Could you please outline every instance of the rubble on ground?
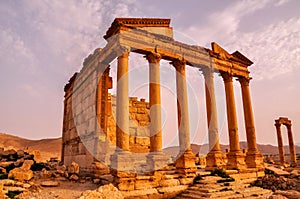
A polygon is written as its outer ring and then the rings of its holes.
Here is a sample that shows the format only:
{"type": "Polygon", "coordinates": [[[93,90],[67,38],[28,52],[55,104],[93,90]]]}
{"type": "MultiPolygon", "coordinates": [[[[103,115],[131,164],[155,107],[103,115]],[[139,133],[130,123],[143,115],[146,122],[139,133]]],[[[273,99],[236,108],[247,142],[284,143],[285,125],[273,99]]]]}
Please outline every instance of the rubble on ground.
{"type": "Polygon", "coordinates": [[[81,197],[78,199],[100,199],[98,198],[104,199],[108,199],[112,198],[117,199],[122,199],[124,198],[119,190],[111,184],[110,184],[99,187],[97,190],[90,191],[92,190],[88,190],[82,193],[81,197]]]}

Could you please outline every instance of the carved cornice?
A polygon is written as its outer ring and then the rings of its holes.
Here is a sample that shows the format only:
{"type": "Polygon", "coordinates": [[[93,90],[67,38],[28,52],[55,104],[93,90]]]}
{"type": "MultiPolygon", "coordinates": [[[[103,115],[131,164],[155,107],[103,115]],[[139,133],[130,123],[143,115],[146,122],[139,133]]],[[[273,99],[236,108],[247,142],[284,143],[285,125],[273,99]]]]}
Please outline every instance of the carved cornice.
{"type": "Polygon", "coordinates": [[[159,63],[162,57],[161,56],[159,53],[151,52],[152,53],[148,53],[146,56],[146,60],[147,59],[149,63],[159,63]]]}
{"type": "Polygon", "coordinates": [[[127,27],[131,28],[140,27],[170,27],[170,19],[160,18],[116,18],[113,22],[110,27],[107,31],[104,37],[104,39],[107,39],[113,35],[118,33],[120,31],[121,27],[127,27]]]}

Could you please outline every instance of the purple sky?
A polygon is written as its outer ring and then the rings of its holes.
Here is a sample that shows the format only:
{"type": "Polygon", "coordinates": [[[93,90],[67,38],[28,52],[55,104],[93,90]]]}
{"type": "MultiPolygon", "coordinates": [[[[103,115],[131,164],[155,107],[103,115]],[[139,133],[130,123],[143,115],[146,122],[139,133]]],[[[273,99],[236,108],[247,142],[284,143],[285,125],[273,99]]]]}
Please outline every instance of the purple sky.
{"type": "MultiPolygon", "coordinates": [[[[209,47],[211,42],[215,41],[231,53],[237,49],[254,62],[250,69],[252,78],[251,88],[258,143],[264,143],[277,144],[274,120],[281,116],[286,116],[292,120],[295,143],[300,143],[300,94],[299,90],[300,80],[298,76],[300,69],[300,2],[296,0],[286,0],[228,1],[199,1],[195,0],[185,1],[162,1],[154,0],[150,2],[145,0],[109,1],[91,0],[83,1],[34,1],[0,1],[0,89],[1,93],[0,108],[0,132],[7,133],[33,139],[61,136],[63,108],[63,88],[72,74],[80,69],[83,59],[96,48],[104,46],[106,42],[102,37],[115,17],[158,17],[171,18],[171,25],[174,29],[175,39],[191,44],[209,47]]],[[[206,116],[204,92],[204,81],[200,72],[188,68],[188,82],[191,86],[189,90],[192,140],[197,143],[203,143],[207,139],[206,126],[206,116]]],[[[226,144],[228,140],[225,112],[224,87],[220,77],[216,76],[216,84],[221,142],[226,144]]],[[[164,140],[168,140],[176,130],[174,123],[176,119],[176,108],[171,107],[175,104],[163,99],[166,122],[164,129],[164,140]]],[[[245,140],[242,106],[238,81],[235,84],[240,136],[241,140],[245,140]]],[[[132,64],[147,64],[140,57],[133,55],[131,60],[132,64]]],[[[167,89],[162,92],[164,98],[172,97],[172,93],[167,89]]],[[[147,97],[147,92],[140,90],[131,93],[147,97]]],[[[166,84],[175,80],[171,76],[162,78],[166,84]]],[[[285,144],[287,143],[286,130],[282,129],[285,144]]],[[[168,72],[168,67],[161,66],[168,72]]],[[[164,141],[165,146],[171,143],[164,141]]],[[[167,66],[167,62],[161,64],[167,66]]]]}

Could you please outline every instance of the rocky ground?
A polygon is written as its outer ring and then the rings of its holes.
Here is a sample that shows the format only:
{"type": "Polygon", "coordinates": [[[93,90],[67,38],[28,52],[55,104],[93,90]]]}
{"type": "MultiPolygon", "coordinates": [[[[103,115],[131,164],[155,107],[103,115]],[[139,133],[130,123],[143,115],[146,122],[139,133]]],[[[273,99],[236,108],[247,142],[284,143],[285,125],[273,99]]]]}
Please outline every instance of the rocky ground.
{"type": "MultiPolygon", "coordinates": [[[[0,147],[0,199],[9,198],[40,199],[52,199],[56,198],[65,199],[81,198],[79,199],[108,198],[123,198],[121,192],[111,184],[113,180],[112,175],[103,175],[97,178],[85,177],[79,176],[80,170],[78,164],[74,162],[68,167],[59,164],[58,158],[52,158],[45,162],[40,162],[40,158],[23,150],[5,150],[0,147]]],[[[276,164],[266,164],[265,172],[266,176],[259,178],[250,185],[244,186],[237,186],[237,182],[231,182],[225,186],[230,186],[227,191],[232,192],[231,196],[227,197],[224,191],[224,187],[215,187],[216,191],[209,196],[222,194],[223,198],[246,198],[246,192],[240,191],[241,189],[259,191],[259,193],[263,193],[263,190],[272,190],[264,194],[248,194],[247,198],[292,199],[300,198],[300,167],[296,166],[292,167],[288,165],[282,166],[276,166],[276,164]],[[239,195],[235,194],[236,190],[239,190],[239,195]]],[[[211,186],[215,186],[219,183],[213,183],[203,183],[193,185],[186,191],[190,191],[186,195],[182,194],[177,197],[192,196],[198,198],[205,198],[207,194],[200,191],[207,190],[212,191],[211,186]]],[[[208,181],[213,182],[214,178],[208,181]]]]}
{"type": "Polygon", "coordinates": [[[112,198],[120,198],[120,192],[110,184],[113,179],[111,175],[104,175],[98,178],[84,177],[79,177],[79,166],[74,161],[68,169],[63,165],[59,165],[59,162],[57,158],[52,158],[48,161],[44,162],[40,162],[34,155],[22,150],[15,151],[14,149],[6,150],[0,147],[0,199],[9,198],[40,199],[51,199],[58,198],[65,199],[82,198],[112,198]]]}

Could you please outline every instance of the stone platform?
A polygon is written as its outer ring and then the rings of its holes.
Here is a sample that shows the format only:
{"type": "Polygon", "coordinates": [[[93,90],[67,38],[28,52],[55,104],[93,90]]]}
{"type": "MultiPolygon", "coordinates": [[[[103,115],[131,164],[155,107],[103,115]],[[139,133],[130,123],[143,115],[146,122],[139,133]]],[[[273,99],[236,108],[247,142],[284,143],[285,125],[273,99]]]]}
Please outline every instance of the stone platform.
{"type": "Polygon", "coordinates": [[[235,170],[227,170],[225,173],[236,180],[233,182],[225,182],[219,183],[216,181],[225,179],[217,176],[208,176],[212,173],[198,168],[196,175],[188,177],[183,177],[182,175],[175,172],[175,168],[167,170],[153,176],[139,175],[131,182],[131,189],[126,188],[121,191],[124,197],[130,199],[145,198],[176,198],[180,199],[187,198],[219,198],[223,199],[236,198],[245,198],[255,196],[263,197],[272,192],[258,187],[250,187],[250,183],[254,182],[258,178],[256,177],[264,176],[264,172],[251,169],[244,170],[243,172],[235,170]],[[194,178],[197,175],[203,176],[198,184],[193,184],[194,178]]]}
{"type": "Polygon", "coordinates": [[[225,178],[214,176],[206,176],[196,184],[192,185],[173,199],[185,199],[189,198],[189,199],[212,198],[224,199],[241,198],[267,198],[271,195],[272,191],[260,188],[261,187],[251,187],[250,184],[254,179],[243,180],[239,180],[232,182],[223,182],[221,183],[217,181],[225,178]]]}

